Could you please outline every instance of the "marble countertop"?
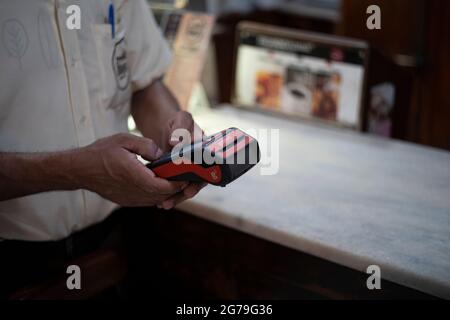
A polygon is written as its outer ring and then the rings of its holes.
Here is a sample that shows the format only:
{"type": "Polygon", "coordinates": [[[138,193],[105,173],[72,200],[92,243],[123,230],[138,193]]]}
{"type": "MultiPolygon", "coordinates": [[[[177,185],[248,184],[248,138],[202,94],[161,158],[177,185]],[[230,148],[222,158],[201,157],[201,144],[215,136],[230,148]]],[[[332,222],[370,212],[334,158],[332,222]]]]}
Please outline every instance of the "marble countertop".
{"type": "MultiPolygon", "coordinates": [[[[364,272],[369,265],[378,265],[381,269],[381,278],[443,298],[450,298],[450,153],[403,142],[382,139],[344,129],[283,119],[224,106],[217,109],[195,113],[195,118],[208,134],[233,126],[244,130],[266,128],[280,129],[279,173],[269,176],[261,175],[261,168],[268,167],[261,163],[245,175],[225,188],[209,186],[194,199],[181,204],[178,208],[188,213],[324,259],[364,272]]],[[[267,151],[267,146],[262,145],[263,153],[267,151]]]]}

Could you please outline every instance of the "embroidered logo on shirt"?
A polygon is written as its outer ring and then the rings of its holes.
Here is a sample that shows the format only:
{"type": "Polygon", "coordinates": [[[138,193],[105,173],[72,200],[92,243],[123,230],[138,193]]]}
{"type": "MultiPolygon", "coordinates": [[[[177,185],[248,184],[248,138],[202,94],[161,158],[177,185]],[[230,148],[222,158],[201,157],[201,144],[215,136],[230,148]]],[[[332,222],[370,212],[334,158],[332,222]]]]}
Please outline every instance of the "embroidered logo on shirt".
{"type": "Polygon", "coordinates": [[[18,63],[20,69],[22,69],[22,59],[27,51],[29,42],[27,33],[24,26],[19,20],[15,19],[9,19],[4,22],[2,26],[2,41],[4,46],[8,52],[10,57],[17,59],[18,63]]]}
{"type": "Polygon", "coordinates": [[[116,43],[113,51],[112,60],[112,65],[116,80],[118,88],[121,90],[125,90],[128,86],[129,82],[129,73],[127,63],[127,59],[125,45],[125,41],[123,37],[118,41],[116,43]]]}

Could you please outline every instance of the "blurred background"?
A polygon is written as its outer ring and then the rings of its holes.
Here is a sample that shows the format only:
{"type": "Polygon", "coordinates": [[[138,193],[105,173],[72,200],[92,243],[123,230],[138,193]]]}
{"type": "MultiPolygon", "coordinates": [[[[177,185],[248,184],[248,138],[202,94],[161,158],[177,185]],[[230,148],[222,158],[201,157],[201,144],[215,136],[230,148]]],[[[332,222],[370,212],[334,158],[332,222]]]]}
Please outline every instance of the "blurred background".
{"type": "Polygon", "coordinates": [[[370,48],[362,105],[361,130],[377,132],[371,129],[371,120],[378,117],[388,118],[390,125],[388,132],[381,133],[394,138],[440,148],[450,150],[450,59],[450,2],[445,0],[300,0],[250,0],[246,1],[234,0],[183,0],[179,1],[149,1],[156,15],[162,22],[168,13],[188,11],[201,12],[214,15],[216,19],[203,74],[203,82],[209,99],[213,105],[220,103],[231,103],[233,98],[234,69],[236,61],[236,37],[238,24],[243,21],[249,21],[298,30],[317,32],[328,35],[348,37],[367,42],[370,48]],[[382,29],[378,30],[370,30],[366,27],[367,7],[374,4],[381,8],[382,29]],[[379,86],[387,84],[391,91],[389,99],[393,105],[386,109],[377,109],[373,94],[379,86]]]}

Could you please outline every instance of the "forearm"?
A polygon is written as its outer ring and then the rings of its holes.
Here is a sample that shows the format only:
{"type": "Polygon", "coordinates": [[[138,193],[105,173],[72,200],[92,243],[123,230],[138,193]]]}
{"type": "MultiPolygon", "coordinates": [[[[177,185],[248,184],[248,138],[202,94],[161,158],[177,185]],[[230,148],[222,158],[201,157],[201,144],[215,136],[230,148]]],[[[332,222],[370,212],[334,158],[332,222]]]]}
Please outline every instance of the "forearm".
{"type": "Polygon", "coordinates": [[[166,136],[168,131],[163,127],[173,115],[180,110],[178,103],[167,87],[163,84],[162,80],[156,80],[149,86],[133,95],[131,111],[137,127],[144,136],[152,139],[159,145],[161,149],[167,151],[167,142],[170,138],[166,136]]]}
{"type": "Polygon", "coordinates": [[[0,153],[0,201],[48,191],[59,190],[73,190],[79,188],[78,184],[73,173],[73,163],[76,155],[76,151],[64,151],[66,152],[44,153],[0,153]]]}
{"type": "Polygon", "coordinates": [[[86,189],[123,206],[150,206],[163,203],[165,200],[183,190],[186,186],[184,182],[171,182],[158,178],[137,159],[137,154],[150,161],[156,160],[161,156],[161,152],[153,141],[145,138],[123,133],[100,139],[87,146],[68,151],[51,153],[0,153],[0,201],[48,191],[86,189]]]}

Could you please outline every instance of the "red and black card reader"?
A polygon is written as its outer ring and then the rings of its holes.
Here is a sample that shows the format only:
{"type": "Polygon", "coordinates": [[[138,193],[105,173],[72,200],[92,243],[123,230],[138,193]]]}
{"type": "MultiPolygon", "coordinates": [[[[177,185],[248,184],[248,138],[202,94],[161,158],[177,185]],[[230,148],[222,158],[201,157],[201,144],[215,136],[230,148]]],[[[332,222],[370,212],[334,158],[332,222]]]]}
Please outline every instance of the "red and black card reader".
{"type": "Polygon", "coordinates": [[[147,165],[157,176],[174,181],[206,182],[218,186],[225,186],[240,177],[258,163],[260,159],[260,152],[258,143],[256,139],[236,128],[230,128],[210,136],[199,142],[195,142],[181,148],[175,148],[172,152],[165,155],[159,159],[147,165]]]}

